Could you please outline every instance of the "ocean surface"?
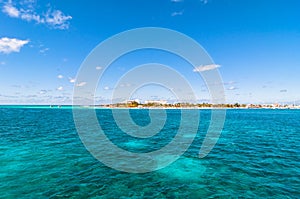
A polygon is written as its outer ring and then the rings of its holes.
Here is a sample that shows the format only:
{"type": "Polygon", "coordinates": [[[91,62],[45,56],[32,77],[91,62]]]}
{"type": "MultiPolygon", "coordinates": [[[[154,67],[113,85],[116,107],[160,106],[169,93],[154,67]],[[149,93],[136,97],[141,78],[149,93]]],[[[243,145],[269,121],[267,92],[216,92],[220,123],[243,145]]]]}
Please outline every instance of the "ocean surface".
{"type": "MultiPolygon", "coordinates": [[[[186,152],[175,162],[163,169],[148,173],[140,174],[127,173],[111,169],[93,157],[83,145],[76,130],[70,107],[62,108],[7,106],[1,106],[0,111],[0,198],[300,198],[300,110],[227,110],[225,123],[221,136],[213,150],[203,159],[198,158],[199,149],[208,128],[211,114],[211,110],[199,110],[201,115],[200,126],[195,140],[186,152]]],[[[123,134],[112,118],[110,109],[96,109],[98,119],[106,134],[115,144],[126,150],[136,152],[144,152],[156,150],[170,142],[175,135],[180,121],[180,110],[167,110],[167,121],[161,132],[154,137],[141,140],[123,134]],[[153,138],[157,144],[153,145],[153,138]]],[[[148,115],[148,110],[141,110],[131,109],[130,113],[134,121],[141,126],[146,125],[151,121],[148,115]]]]}

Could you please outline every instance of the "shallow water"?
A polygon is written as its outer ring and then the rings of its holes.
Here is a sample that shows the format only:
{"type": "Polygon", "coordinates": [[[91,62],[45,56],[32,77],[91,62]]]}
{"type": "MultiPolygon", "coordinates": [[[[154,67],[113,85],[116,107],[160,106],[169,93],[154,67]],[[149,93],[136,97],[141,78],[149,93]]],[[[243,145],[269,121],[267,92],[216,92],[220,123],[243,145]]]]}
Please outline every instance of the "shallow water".
{"type": "MultiPolygon", "coordinates": [[[[208,156],[203,159],[198,159],[198,152],[208,127],[210,116],[210,110],[199,110],[201,114],[200,127],[196,138],[186,153],[178,160],[164,169],[144,174],[132,174],[117,171],[107,167],[93,157],[85,148],[76,132],[71,109],[28,108],[16,107],[0,107],[0,198],[146,198],[238,198],[300,198],[300,110],[228,110],[225,124],[222,134],[215,147],[208,156]]],[[[180,116],[180,110],[167,110],[167,122],[162,131],[150,139],[143,139],[133,138],[123,133],[113,121],[109,109],[98,109],[97,114],[99,122],[107,135],[115,144],[124,149],[135,152],[147,152],[156,150],[170,142],[177,132],[180,116]]],[[[132,110],[131,115],[136,123],[142,126],[147,124],[151,121],[146,110],[132,110]]]]}

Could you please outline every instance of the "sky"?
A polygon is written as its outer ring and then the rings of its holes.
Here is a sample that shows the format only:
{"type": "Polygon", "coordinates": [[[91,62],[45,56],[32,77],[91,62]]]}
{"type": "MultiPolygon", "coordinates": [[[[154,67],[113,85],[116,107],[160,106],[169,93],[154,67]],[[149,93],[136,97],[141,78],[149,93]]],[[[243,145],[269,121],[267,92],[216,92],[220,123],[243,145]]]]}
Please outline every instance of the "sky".
{"type": "MultiPolygon", "coordinates": [[[[100,43],[114,35],[130,29],[146,27],[158,27],[171,29],[182,33],[194,39],[205,49],[214,61],[216,67],[222,76],[227,103],[300,103],[299,80],[300,68],[300,14],[299,10],[300,2],[296,0],[276,0],[272,1],[244,0],[138,0],[82,1],[60,0],[48,1],[22,0],[18,1],[6,0],[0,0],[0,104],[72,104],[73,87],[84,87],[87,82],[76,82],[76,75],[82,63],[92,50],[100,43]]],[[[95,95],[97,103],[107,103],[118,79],[132,68],[140,64],[154,62],[165,64],[183,73],[191,84],[199,101],[209,101],[209,94],[202,79],[195,76],[197,72],[188,67],[186,61],[170,53],[149,49],[130,53],[121,57],[110,66],[99,84],[95,95]]],[[[149,99],[159,99],[172,100],[172,94],[169,90],[153,85],[140,88],[132,97],[144,100],[149,99]]],[[[95,70],[102,70],[101,65],[95,70]]],[[[210,70],[209,66],[203,66],[210,70]]]]}

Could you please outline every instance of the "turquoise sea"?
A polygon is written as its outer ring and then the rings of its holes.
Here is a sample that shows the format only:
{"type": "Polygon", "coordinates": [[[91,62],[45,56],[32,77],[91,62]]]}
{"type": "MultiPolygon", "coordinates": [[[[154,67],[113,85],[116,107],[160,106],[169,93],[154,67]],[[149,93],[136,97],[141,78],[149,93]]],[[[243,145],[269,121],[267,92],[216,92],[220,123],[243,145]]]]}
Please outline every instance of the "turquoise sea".
{"type": "MultiPolygon", "coordinates": [[[[216,145],[207,157],[199,160],[198,152],[209,125],[211,110],[199,110],[201,115],[200,127],[196,138],[185,154],[179,159],[166,168],[153,172],[141,174],[134,174],[117,171],[107,167],[92,156],[84,147],[76,131],[70,107],[64,108],[1,106],[0,111],[0,198],[300,198],[300,110],[227,110],[226,121],[221,136],[216,145]]],[[[172,140],[178,127],[180,116],[180,110],[167,110],[167,122],[161,132],[156,136],[142,141],[123,135],[117,127],[112,118],[110,109],[96,109],[99,121],[108,137],[117,145],[127,150],[140,152],[156,150],[172,140]],[[156,145],[151,144],[154,138],[156,141],[156,145]]],[[[150,122],[147,110],[137,110],[131,109],[131,115],[137,124],[144,125],[150,122]]]]}

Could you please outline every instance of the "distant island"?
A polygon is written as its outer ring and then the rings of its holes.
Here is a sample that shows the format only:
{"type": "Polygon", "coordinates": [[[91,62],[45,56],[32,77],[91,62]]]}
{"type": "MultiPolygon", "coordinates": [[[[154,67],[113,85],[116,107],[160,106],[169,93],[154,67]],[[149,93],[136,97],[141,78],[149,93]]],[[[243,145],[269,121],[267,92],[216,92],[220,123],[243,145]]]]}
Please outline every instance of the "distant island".
{"type": "Polygon", "coordinates": [[[169,103],[163,100],[149,100],[142,103],[138,101],[132,100],[128,100],[128,101],[120,103],[109,104],[91,105],[76,105],[72,104],[64,105],[54,104],[50,105],[48,104],[40,105],[19,105],[15,104],[7,105],[0,105],[0,107],[5,108],[41,108],[46,109],[50,108],[57,109],[63,108],[61,109],[84,108],[122,108],[151,109],[209,109],[300,109],[300,105],[290,104],[281,104],[277,103],[271,104],[244,104],[236,103],[232,104],[230,103],[222,104],[204,103],[206,102],[200,103],[190,103],[186,102],[178,103],[169,103]]]}
{"type": "Polygon", "coordinates": [[[228,103],[229,104],[223,104],[201,103],[189,103],[185,102],[181,103],[167,103],[167,101],[161,100],[149,100],[144,102],[146,103],[141,103],[138,101],[132,100],[128,100],[128,101],[121,103],[98,105],[95,107],[112,108],[204,108],[202,109],[207,108],[209,109],[214,108],[245,108],[245,109],[249,108],[276,109],[300,109],[300,105],[296,105],[294,104],[290,105],[286,104],[283,105],[278,103],[270,104],[242,104],[236,103],[232,104],[228,103]]]}

